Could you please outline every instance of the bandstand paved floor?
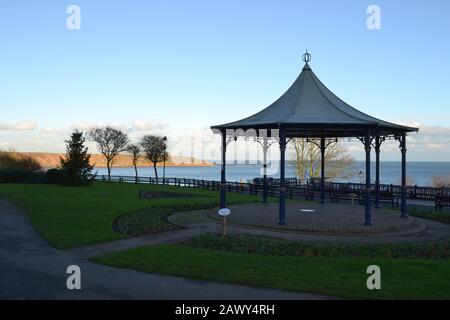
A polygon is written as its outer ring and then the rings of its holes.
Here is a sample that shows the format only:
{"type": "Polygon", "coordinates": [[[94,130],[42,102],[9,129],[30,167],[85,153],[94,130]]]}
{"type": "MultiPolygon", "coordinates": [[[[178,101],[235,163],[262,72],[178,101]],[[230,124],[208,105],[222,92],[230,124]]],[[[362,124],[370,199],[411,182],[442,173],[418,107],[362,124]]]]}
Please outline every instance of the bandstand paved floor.
{"type": "MultiPolygon", "coordinates": [[[[310,201],[302,201],[300,202],[289,202],[286,207],[286,225],[282,226],[278,225],[278,203],[252,203],[228,206],[232,213],[228,218],[229,222],[243,225],[292,230],[334,233],[355,233],[384,232],[406,230],[410,230],[419,231],[424,229],[424,225],[418,220],[412,217],[400,218],[398,211],[391,210],[386,208],[372,209],[373,226],[364,226],[364,206],[338,203],[327,203],[323,204],[310,201]]],[[[212,211],[208,214],[212,218],[217,218],[217,214],[212,211]]]]}
{"type": "MultiPolygon", "coordinates": [[[[434,241],[450,241],[450,225],[432,220],[412,217],[404,218],[399,218],[399,211],[387,208],[381,209],[373,209],[373,226],[364,226],[364,207],[357,205],[353,206],[345,204],[324,204],[302,201],[304,202],[287,202],[287,226],[278,226],[278,202],[266,204],[258,203],[235,205],[230,205],[231,213],[227,220],[227,233],[232,234],[243,234],[296,241],[331,243],[354,243],[365,244],[388,243],[418,243],[434,241]],[[303,209],[316,210],[313,212],[300,211],[303,209]]],[[[217,208],[175,213],[169,217],[170,222],[189,229],[201,230],[205,233],[218,233],[222,231],[221,219],[217,214],[217,208]]]]}

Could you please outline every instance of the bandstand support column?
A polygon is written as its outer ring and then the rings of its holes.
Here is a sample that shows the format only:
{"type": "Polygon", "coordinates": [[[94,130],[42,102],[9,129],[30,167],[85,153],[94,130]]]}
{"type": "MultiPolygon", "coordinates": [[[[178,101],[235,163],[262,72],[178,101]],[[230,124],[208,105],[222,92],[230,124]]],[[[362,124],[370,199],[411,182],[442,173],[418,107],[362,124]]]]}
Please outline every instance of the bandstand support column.
{"type": "Polygon", "coordinates": [[[281,127],[280,132],[279,142],[280,148],[280,176],[279,199],[279,225],[285,225],[286,223],[285,211],[286,211],[285,203],[286,199],[285,178],[285,158],[286,140],[286,136],[285,129],[281,127]]]}
{"type": "Polygon", "coordinates": [[[325,143],[325,139],[326,138],[322,137],[320,142],[321,160],[321,172],[320,191],[320,201],[321,203],[325,203],[325,152],[326,148],[325,143]]]}
{"type": "Polygon", "coordinates": [[[370,174],[371,168],[370,158],[371,146],[371,140],[370,133],[368,130],[365,134],[364,141],[366,157],[366,173],[365,196],[365,225],[369,226],[372,225],[371,199],[371,178],[370,174]]]}
{"type": "Polygon", "coordinates": [[[375,145],[376,165],[376,174],[375,185],[376,191],[375,195],[376,199],[375,200],[375,208],[378,209],[380,208],[380,149],[381,143],[380,136],[376,136],[375,145]]]}
{"type": "Polygon", "coordinates": [[[407,217],[406,211],[407,207],[406,190],[406,151],[407,153],[406,144],[406,135],[404,132],[401,136],[400,141],[400,147],[402,156],[401,163],[402,168],[401,179],[402,184],[401,187],[401,213],[400,217],[405,218],[407,217]]]}
{"type": "Polygon", "coordinates": [[[263,197],[262,201],[263,203],[267,203],[268,192],[267,187],[267,159],[268,139],[266,135],[263,139],[263,197]]]}
{"type": "Polygon", "coordinates": [[[220,190],[220,208],[226,208],[226,131],[224,128],[222,131],[221,129],[222,143],[222,149],[221,147],[222,155],[221,179],[220,190]]]}

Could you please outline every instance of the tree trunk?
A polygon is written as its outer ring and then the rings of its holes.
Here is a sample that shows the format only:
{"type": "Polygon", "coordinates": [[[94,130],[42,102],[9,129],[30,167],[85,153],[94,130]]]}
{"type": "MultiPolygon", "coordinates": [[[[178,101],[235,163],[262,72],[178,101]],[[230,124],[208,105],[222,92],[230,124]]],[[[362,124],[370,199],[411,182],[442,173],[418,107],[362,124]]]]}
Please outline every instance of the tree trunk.
{"type": "Polygon", "coordinates": [[[108,184],[111,180],[111,177],[110,179],[111,174],[111,170],[110,161],[107,161],[107,165],[108,177],[108,184]]]}
{"type": "Polygon", "coordinates": [[[137,168],[136,164],[134,164],[135,172],[135,181],[136,185],[138,182],[138,175],[137,168]]]}
{"type": "Polygon", "coordinates": [[[158,184],[158,175],[156,166],[156,162],[153,163],[155,175],[156,180],[156,184],[158,184]]]}

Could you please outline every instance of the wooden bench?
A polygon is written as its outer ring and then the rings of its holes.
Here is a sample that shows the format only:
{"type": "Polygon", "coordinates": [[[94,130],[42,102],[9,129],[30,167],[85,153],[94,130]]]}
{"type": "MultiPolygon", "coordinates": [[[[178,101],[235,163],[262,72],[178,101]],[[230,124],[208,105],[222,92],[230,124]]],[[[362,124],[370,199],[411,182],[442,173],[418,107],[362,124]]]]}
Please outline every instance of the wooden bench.
{"type": "MultiPolygon", "coordinates": [[[[325,194],[324,194],[326,199],[330,199],[330,202],[339,203],[340,199],[345,199],[349,198],[348,194],[346,190],[342,190],[329,185],[325,185],[325,194]]],[[[320,197],[321,192],[320,187],[316,186],[309,185],[308,187],[304,187],[303,195],[305,196],[305,200],[309,200],[313,201],[315,197],[320,197]]]]}
{"type": "Polygon", "coordinates": [[[442,208],[445,207],[450,207],[450,196],[448,196],[436,195],[435,200],[435,211],[437,211],[441,212],[442,208]]]}
{"type": "MultiPolygon", "coordinates": [[[[325,185],[325,198],[329,198],[331,203],[332,202],[339,203],[340,200],[344,195],[340,189],[341,188],[336,188],[334,187],[329,185],[325,185]]],[[[319,191],[320,193],[320,190],[319,191]]]]}
{"type": "MultiPolygon", "coordinates": [[[[392,191],[380,191],[380,203],[390,203],[393,208],[398,208],[399,206],[399,197],[392,191]]],[[[362,192],[359,196],[360,202],[360,204],[364,204],[365,200],[365,194],[366,193],[362,192]]],[[[376,193],[373,189],[371,196],[371,202],[375,203],[376,199],[376,193]]]]}
{"type": "Polygon", "coordinates": [[[298,185],[297,186],[293,185],[295,186],[288,186],[287,189],[287,196],[290,198],[304,198],[306,201],[308,198],[308,191],[306,186],[302,186],[298,185]]]}
{"type": "MultiPolygon", "coordinates": [[[[380,191],[380,202],[384,202],[391,203],[392,207],[398,208],[399,206],[399,199],[393,191],[380,191]]],[[[377,195],[374,195],[374,199],[375,197],[377,195]]]]}
{"type": "Polygon", "coordinates": [[[339,203],[341,199],[345,200],[358,201],[361,205],[363,197],[362,194],[360,190],[355,191],[342,188],[338,188],[336,189],[332,189],[328,191],[330,198],[331,202],[334,202],[339,203]]]}

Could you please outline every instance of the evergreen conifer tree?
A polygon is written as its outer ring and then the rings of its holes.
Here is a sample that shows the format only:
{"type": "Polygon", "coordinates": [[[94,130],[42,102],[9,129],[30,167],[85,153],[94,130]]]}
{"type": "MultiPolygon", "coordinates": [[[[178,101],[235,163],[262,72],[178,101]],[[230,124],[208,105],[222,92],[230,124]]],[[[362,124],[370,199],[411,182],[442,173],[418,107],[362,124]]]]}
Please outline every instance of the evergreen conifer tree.
{"type": "Polygon", "coordinates": [[[66,140],[66,154],[65,158],[60,157],[60,165],[63,172],[63,184],[67,185],[76,186],[88,185],[92,183],[94,178],[91,172],[93,167],[90,163],[90,156],[88,153],[88,148],[84,146],[85,140],[82,132],[76,130],[73,131],[69,140],[66,140]]]}

